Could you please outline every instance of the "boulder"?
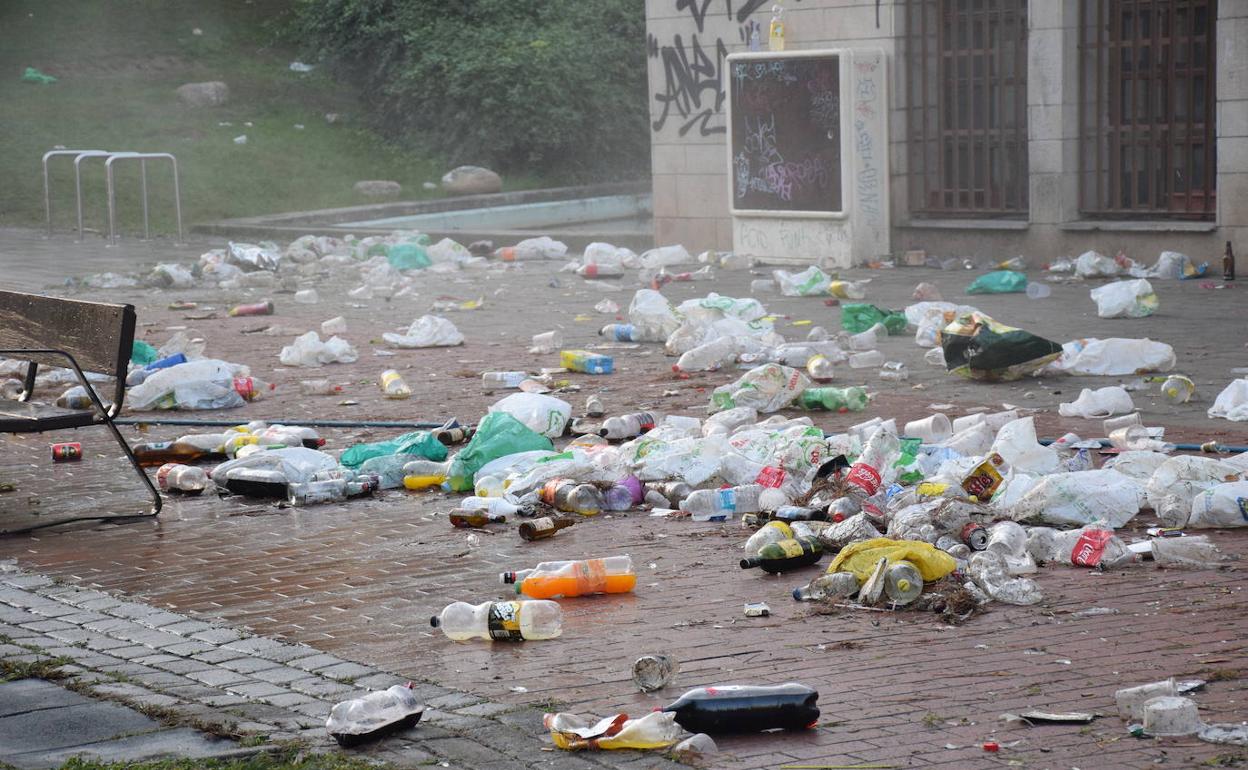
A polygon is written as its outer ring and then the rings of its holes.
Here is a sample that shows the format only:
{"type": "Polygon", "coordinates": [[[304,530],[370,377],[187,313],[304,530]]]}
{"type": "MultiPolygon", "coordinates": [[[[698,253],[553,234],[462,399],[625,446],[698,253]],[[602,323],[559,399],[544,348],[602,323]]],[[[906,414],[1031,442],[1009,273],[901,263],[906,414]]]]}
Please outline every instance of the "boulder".
{"type": "Polygon", "coordinates": [[[371,197],[378,197],[396,195],[400,193],[402,189],[401,184],[395,181],[387,180],[365,180],[356,182],[353,188],[356,193],[371,197]]]}
{"type": "Polygon", "coordinates": [[[223,105],[229,99],[229,89],[225,82],[218,81],[209,81],[211,82],[187,83],[177,88],[176,93],[183,103],[192,107],[213,107],[223,105]]]}
{"type": "Polygon", "coordinates": [[[444,191],[453,195],[465,195],[495,193],[502,191],[502,180],[498,174],[486,168],[474,166],[461,166],[452,170],[442,177],[441,183],[444,191]]]}

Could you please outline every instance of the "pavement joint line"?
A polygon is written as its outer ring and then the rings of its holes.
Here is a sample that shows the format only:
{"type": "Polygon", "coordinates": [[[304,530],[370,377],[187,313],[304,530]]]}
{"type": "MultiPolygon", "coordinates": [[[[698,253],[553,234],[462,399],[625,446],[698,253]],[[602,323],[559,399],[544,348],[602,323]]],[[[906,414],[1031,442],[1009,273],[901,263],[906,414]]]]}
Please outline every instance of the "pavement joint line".
{"type": "MultiPolygon", "coordinates": [[[[51,649],[67,660],[61,685],[82,695],[120,703],[165,724],[183,726],[236,740],[258,735],[293,740],[315,751],[331,751],[336,746],[321,725],[333,703],[369,686],[386,687],[407,679],[303,644],[290,644],[151,607],[132,599],[115,599],[93,589],[75,590],[42,575],[25,572],[11,562],[0,562],[0,608],[9,608],[0,629],[0,661],[53,659],[51,649]],[[50,636],[59,631],[66,639],[50,636]]],[[[484,758],[532,765],[542,744],[541,723],[519,726],[496,719],[523,707],[499,703],[423,680],[416,684],[427,696],[426,718],[412,733],[375,746],[373,751],[400,765],[422,764],[432,755],[457,766],[474,767],[484,758]],[[485,740],[492,730],[509,736],[506,747],[493,746],[485,740]],[[518,733],[532,740],[530,748],[512,744],[518,733]],[[402,748],[413,747],[417,762],[404,761],[402,748]],[[425,752],[422,745],[433,742],[438,747],[425,752]]],[[[656,766],[677,767],[659,758],[656,766]]]]}

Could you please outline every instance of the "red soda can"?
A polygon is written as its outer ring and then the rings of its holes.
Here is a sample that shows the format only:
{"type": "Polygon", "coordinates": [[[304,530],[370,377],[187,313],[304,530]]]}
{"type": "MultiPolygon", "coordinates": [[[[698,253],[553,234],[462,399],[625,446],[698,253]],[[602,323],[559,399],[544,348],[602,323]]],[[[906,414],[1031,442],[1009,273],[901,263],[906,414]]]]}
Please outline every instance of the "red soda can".
{"type": "Polygon", "coordinates": [[[988,541],[988,533],[985,527],[979,524],[971,522],[965,525],[960,534],[961,541],[975,551],[982,551],[986,549],[988,541]]]}
{"type": "Polygon", "coordinates": [[[51,445],[51,454],[54,462],[61,462],[80,461],[82,458],[82,447],[80,442],[66,442],[51,445]]]}
{"type": "Polygon", "coordinates": [[[238,305],[232,308],[227,312],[230,317],[245,316],[272,315],[274,312],[274,305],[271,300],[258,303],[238,305]]]}

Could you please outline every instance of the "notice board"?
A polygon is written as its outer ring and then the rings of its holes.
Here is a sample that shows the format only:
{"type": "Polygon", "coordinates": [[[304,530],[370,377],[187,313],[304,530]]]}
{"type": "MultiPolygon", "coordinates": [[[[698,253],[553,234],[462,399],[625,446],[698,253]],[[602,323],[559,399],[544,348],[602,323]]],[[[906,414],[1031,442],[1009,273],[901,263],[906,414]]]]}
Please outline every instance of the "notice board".
{"type": "Polygon", "coordinates": [[[841,57],[839,53],[797,52],[781,54],[746,54],[729,58],[729,142],[732,213],[756,213],[777,216],[817,216],[834,217],[843,215],[842,160],[841,57]]]}

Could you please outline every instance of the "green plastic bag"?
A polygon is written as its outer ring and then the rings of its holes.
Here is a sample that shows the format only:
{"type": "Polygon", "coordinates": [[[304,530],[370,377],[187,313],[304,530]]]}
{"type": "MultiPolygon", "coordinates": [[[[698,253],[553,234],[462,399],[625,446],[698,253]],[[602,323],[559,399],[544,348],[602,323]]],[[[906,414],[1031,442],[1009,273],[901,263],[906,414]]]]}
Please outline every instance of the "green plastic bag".
{"type": "Polygon", "coordinates": [[[1010,381],[1032,374],[1062,354],[1061,345],[1017,328],[1006,326],[979,312],[958,317],[941,331],[940,340],[948,372],[972,379],[986,381],[1010,381]]]}
{"type": "Polygon", "coordinates": [[[902,312],[883,309],[869,304],[851,303],[842,306],[841,320],[843,329],[851,333],[859,333],[865,331],[878,323],[882,323],[887,330],[889,335],[899,335],[905,333],[907,326],[906,318],[902,312]]]}
{"type": "Polygon", "coordinates": [[[969,285],[966,290],[968,294],[988,294],[1025,292],[1028,280],[1024,273],[1007,270],[999,270],[982,275],[969,285]]]}
{"type": "Polygon", "coordinates": [[[157,360],[158,356],[158,352],[156,348],[146,342],[139,340],[134,340],[132,345],[131,362],[141,366],[145,366],[157,360]]]}
{"type": "Polygon", "coordinates": [[[553,451],[553,442],[548,438],[534,431],[506,412],[490,412],[479,422],[476,432],[465,448],[453,458],[448,481],[452,491],[461,492],[472,489],[476,472],[486,464],[501,457],[522,452],[538,450],[553,451]]]}
{"type": "Polygon", "coordinates": [[[430,431],[416,431],[407,433],[390,440],[372,443],[365,443],[353,445],[344,451],[339,459],[341,465],[351,468],[357,467],[367,460],[376,457],[399,454],[411,455],[439,462],[445,460],[448,454],[446,447],[430,431]]]}
{"type": "Polygon", "coordinates": [[[56,83],[58,79],[54,76],[48,75],[33,67],[26,67],[21,78],[24,82],[43,84],[49,84],[56,83]]]}
{"type": "Polygon", "coordinates": [[[399,270],[425,269],[432,264],[423,245],[415,243],[403,243],[390,246],[387,251],[387,258],[391,266],[399,270]]]}

